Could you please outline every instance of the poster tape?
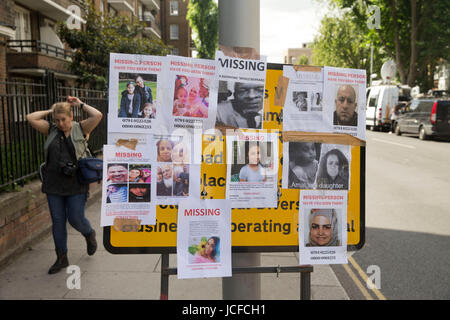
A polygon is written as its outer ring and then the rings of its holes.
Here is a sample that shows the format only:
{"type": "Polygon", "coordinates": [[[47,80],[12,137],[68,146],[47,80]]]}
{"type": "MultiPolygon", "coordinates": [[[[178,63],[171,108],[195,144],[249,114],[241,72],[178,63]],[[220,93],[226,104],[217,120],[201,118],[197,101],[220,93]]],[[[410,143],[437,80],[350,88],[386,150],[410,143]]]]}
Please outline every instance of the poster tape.
{"type": "Polygon", "coordinates": [[[309,132],[285,131],[283,131],[283,142],[319,142],[329,144],[339,144],[357,146],[366,146],[366,142],[360,139],[355,137],[348,134],[337,134],[327,133],[309,132]]]}
{"type": "Polygon", "coordinates": [[[137,142],[138,144],[138,139],[132,138],[130,139],[118,139],[116,143],[116,145],[117,147],[124,146],[132,150],[135,150],[136,148],[137,142]]]}
{"type": "Polygon", "coordinates": [[[289,83],[289,78],[285,77],[281,74],[278,79],[278,82],[276,87],[276,91],[274,102],[274,106],[284,106],[287,93],[287,91],[289,83]]]}
{"type": "Polygon", "coordinates": [[[141,220],[137,219],[116,218],[114,220],[114,225],[113,223],[114,230],[121,232],[138,232],[139,229],[141,224],[141,220]]]}
{"type": "Polygon", "coordinates": [[[231,57],[235,57],[243,59],[247,59],[260,60],[260,55],[254,48],[246,47],[231,47],[220,45],[219,44],[219,48],[223,53],[225,55],[231,57]]]}

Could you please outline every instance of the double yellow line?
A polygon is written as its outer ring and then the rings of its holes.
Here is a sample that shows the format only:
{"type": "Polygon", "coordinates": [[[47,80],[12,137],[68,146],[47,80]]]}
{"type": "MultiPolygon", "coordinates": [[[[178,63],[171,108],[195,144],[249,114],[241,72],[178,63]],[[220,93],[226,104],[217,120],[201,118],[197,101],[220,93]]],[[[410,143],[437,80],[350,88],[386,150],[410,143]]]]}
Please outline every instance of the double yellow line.
{"type": "MultiPolygon", "coordinates": [[[[371,282],[366,274],[357,263],[350,255],[348,258],[348,260],[353,267],[357,272],[363,281],[363,283],[354,272],[347,264],[342,264],[345,270],[358,288],[367,300],[374,300],[374,299],[367,289],[367,285],[368,281],[371,282]]],[[[374,289],[370,289],[375,295],[379,300],[387,300],[386,297],[374,286],[370,286],[374,289]]]]}

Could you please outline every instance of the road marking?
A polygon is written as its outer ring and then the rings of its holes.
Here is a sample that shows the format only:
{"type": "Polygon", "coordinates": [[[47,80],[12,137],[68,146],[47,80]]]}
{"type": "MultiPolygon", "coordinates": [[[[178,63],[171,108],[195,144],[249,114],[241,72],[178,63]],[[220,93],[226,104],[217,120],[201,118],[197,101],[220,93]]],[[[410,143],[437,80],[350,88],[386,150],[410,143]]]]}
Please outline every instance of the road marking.
{"type": "Polygon", "coordinates": [[[347,264],[343,264],[343,266],[346,271],[355,284],[366,299],[367,300],[373,300],[372,296],[369,293],[366,289],[361,283],[359,279],[356,275],[350,268],[347,264]]]}
{"type": "MultiPolygon", "coordinates": [[[[350,256],[349,255],[348,259],[353,266],[358,272],[360,276],[360,277],[365,281],[363,282],[367,284],[368,278],[367,274],[363,272],[363,271],[356,261],[350,256]]],[[[387,300],[385,296],[375,287],[374,286],[372,290],[378,298],[380,300],[387,300]]]]}
{"type": "Polygon", "coordinates": [[[391,144],[407,148],[412,149],[416,149],[416,147],[414,146],[409,145],[405,144],[398,143],[385,140],[374,138],[372,138],[372,140],[385,143],[391,144]]]}

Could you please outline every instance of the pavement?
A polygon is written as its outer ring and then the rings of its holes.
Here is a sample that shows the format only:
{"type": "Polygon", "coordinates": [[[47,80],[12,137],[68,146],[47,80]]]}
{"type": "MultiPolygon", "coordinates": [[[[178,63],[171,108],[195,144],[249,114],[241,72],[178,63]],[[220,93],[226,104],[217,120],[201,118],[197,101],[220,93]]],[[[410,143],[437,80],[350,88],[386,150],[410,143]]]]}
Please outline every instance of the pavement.
{"type": "MultiPolygon", "coordinates": [[[[85,300],[96,299],[119,300],[134,299],[160,299],[160,266],[161,254],[146,254],[114,255],[106,251],[102,243],[104,229],[100,226],[101,196],[97,199],[92,199],[86,209],[86,214],[97,234],[98,249],[94,256],[87,256],[85,238],[68,224],[68,252],[69,264],[78,266],[81,274],[79,289],[69,285],[74,274],[70,267],[53,275],[46,273],[56,259],[53,241],[51,234],[34,244],[9,264],[0,269],[0,300],[24,299],[28,300],[45,299],[85,300]]],[[[222,300],[222,278],[194,279],[179,279],[174,275],[169,277],[169,300],[222,300]]],[[[300,296],[300,273],[280,273],[278,277],[274,274],[261,274],[261,300],[298,300],[300,296]]],[[[329,265],[315,266],[311,276],[311,299],[316,300],[350,300],[347,294],[329,265]]],[[[291,266],[298,265],[298,253],[261,253],[261,266],[291,266]]],[[[170,268],[176,268],[176,254],[170,254],[170,268]]]]}

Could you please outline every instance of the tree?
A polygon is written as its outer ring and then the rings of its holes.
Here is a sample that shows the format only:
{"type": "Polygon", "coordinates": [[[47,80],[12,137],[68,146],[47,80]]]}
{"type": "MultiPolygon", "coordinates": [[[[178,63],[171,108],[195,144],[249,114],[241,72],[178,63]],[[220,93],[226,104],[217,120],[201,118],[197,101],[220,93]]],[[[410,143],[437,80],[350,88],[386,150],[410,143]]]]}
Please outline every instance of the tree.
{"type": "Polygon", "coordinates": [[[309,64],[309,60],[308,56],[304,55],[302,55],[298,57],[296,63],[294,64],[299,65],[307,65],[309,64]]]}
{"type": "MultiPolygon", "coordinates": [[[[368,74],[370,74],[370,52],[371,40],[367,33],[367,28],[360,28],[348,17],[349,13],[341,13],[341,16],[334,17],[326,16],[322,19],[318,34],[315,38],[312,46],[313,50],[312,60],[314,65],[325,65],[339,67],[361,69],[366,69],[368,74]]],[[[374,62],[374,70],[379,70],[382,64],[383,54],[379,52],[374,52],[373,58],[374,62]]]]}
{"type": "Polygon", "coordinates": [[[58,35],[75,51],[69,68],[73,74],[79,76],[78,82],[82,85],[87,85],[98,89],[105,90],[107,86],[108,73],[109,69],[109,52],[136,54],[165,55],[169,53],[168,47],[164,45],[161,40],[144,38],[141,35],[144,29],[144,24],[139,22],[132,21],[126,17],[120,16],[114,16],[104,17],[96,11],[92,4],[83,1],[82,9],[85,13],[83,19],[87,20],[82,30],[70,29],[63,23],[58,23],[58,35]]]}
{"type": "Polygon", "coordinates": [[[347,0],[328,0],[339,8],[349,10],[349,18],[360,27],[367,28],[367,21],[371,15],[368,11],[369,6],[376,6],[380,11],[380,25],[373,29],[368,31],[367,35],[377,40],[387,55],[396,61],[400,81],[411,86],[418,84],[422,87],[431,88],[433,79],[433,71],[440,58],[448,58],[450,54],[450,47],[448,39],[450,38],[450,1],[406,0],[361,0],[357,1],[347,0]]]}
{"type": "Polygon", "coordinates": [[[196,48],[198,52],[198,57],[201,58],[214,59],[218,44],[218,5],[212,0],[190,0],[188,6],[187,19],[195,35],[193,39],[196,48]]]}

